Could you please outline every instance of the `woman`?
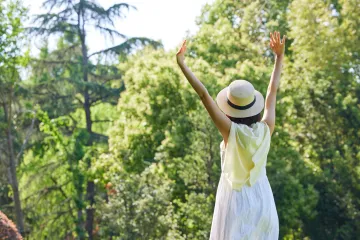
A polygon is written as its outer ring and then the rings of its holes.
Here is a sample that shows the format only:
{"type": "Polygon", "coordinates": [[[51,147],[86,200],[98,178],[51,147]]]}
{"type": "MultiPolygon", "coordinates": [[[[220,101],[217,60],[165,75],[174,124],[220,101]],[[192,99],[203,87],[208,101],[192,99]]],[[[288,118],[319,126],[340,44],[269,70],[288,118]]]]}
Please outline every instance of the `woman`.
{"type": "Polygon", "coordinates": [[[265,102],[261,93],[255,90],[250,82],[243,80],[235,80],[218,94],[215,102],[208,93],[205,87],[194,75],[184,62],[184,56],[186,49],[186,39],[177,54],[177,62],[189,82],[197,93],[223,138],[220,144],[221,162],[222,171],[217,191],[210,236],[211,240],[248,239],[256,239],[273,240],[278,239],[279,231],[279,222],[272,191],[266,173],[267,156],[270,146],[270,141],[275,125],[275,116],[276,94],[279,84],[282,65],[284,56],[285,36],[280,40],[280,32],[270,33],[270,46],[275,55],[275,64],[268,88],[265,102]],[[261,112],[264,108],[264,113],[261,119],[261,112]]]}

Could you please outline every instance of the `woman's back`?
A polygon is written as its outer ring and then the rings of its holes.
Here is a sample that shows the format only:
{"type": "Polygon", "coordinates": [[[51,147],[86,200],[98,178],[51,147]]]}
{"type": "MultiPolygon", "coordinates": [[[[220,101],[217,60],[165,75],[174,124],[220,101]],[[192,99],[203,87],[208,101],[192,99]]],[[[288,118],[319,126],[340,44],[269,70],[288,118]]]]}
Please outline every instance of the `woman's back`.
{"type": "Polygon", "coordinates": [[[267,157],[270,147],[270,130],[265,122],[257,122],[251,125],[251,127],[243,124],[237,124],[232,121],[226,148],[224,148],[223,141],[220,145],[222,151],[224,151],[224,161],[222,170],[226,178],[229,182],[233,189],[238,190],[239,191],[245,183],[250,186],[254,185],[257,179],[266,174],[265,165],[266,167],[267,157]]]}
{"type": "Polygon", "coordinates": [[[270,142],[270,133],[267,125],[261,121],[249,127],[232,123],[226,148],[223,141],[220,145],[221,163],[222,172],[217,191],[215,208],[212,223],[210,238],[215,240],[244,239],[278,239],[279,226],[275,203],[272,192],[266,173],[266,157],[269,150],[270,142]]]}

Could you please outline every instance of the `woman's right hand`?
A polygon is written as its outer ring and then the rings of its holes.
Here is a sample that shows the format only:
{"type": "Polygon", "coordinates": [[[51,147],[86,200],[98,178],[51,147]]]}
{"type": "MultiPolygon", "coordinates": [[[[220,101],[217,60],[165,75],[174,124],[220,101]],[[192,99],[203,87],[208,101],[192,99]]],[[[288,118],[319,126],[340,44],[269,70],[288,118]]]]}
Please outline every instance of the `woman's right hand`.
{"type": "Polygon", "coordinates": [[[184,40],[181,47],[178,51],[176,55],[177,61],[179,64],[184,62],[185,57],[184,57],[186,50],[186,40],[184,40]]]}
{"type": "Polygon", "coordinates": [[[285,45],[285,41],[286,37],[284,34],[282,41],[280,38],[280,33],[275,31],[272,35],[272,33],[270,33],[270,46],[273,51],[276,55],[278,57],[282,57],[280,56],[284,55],[285,45]]]}

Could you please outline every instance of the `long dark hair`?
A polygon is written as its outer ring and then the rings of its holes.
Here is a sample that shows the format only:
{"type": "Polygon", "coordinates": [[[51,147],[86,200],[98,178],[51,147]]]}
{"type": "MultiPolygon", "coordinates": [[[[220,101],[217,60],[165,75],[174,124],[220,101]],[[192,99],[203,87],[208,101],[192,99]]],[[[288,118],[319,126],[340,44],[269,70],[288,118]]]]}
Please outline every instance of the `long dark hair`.
{"type": "Polygon", "coordinates": [[[227,115],[226,115],[231,121],[236,123],[239,124],[244,124],[248,126],[250,126],[254,123],[261,121],[261,113],[258,114],[250,117],[243,118],[239,118],[231,117],[227,115]]]}

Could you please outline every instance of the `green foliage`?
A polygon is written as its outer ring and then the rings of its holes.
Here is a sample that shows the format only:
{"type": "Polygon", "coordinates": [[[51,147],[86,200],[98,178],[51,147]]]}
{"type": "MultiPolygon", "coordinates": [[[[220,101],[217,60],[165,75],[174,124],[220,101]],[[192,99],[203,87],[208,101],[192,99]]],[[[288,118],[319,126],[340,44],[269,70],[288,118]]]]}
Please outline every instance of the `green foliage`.
{"type": "Polygon", "coordinates": [[[129,174],[121,170],[113,173],[110,179],[113,184],[114,193],[110,195],[107,201],[103,200],[98,203],[99,209],[101,214],[99,230],[99,236],[104,237],[114,237],[114,239],[171,239],[168,234],[176,234],[176,227],[173,214],[174,208],[170,200],[171,194],[173,188],[174,182],[167,178],[163,165],[154,163],[148,167],[140,174],[133,173],[129,174]]]}
{"type": "Polygon", "coordinates": [[[330,238],[347,239],[355,238],[359,232],[359,205],[359,175],[354,166],[358,166],[359,139],[358,130],[360,121],[358,108],[359,100],[358,96],[359,88],[358,82],[359,72],[355,66],[359,60],[353,54],[357,55],[359,38],[355,39],[355,23],[359,20],[354,18],[354,14],[359,13],[357,8],[349,9],[358,1],[339,1],[337,8],[332,4],[321,1],[294,1],[291,5],[288,17],[291,28],[289,35],[293,40],[291,47],[293,53],[284,78],[284,90],[288,95],[287,100],[293,106],[287,109],[286,120],[292,123],[286,126],[287,131],[292,133],[294,140],[293,145],[304,158],[316,166],[321,171],[316,180],[315,187],[319,193],[319,201],[316,207],[317,217],[308,223],[309,237],[316,239],[326,239],[330,238]],[[324,225],[329,226],[322,231],[314,230],[324,225]]]}
{"type": "MultiPolygon", "coordinates": [[[[85,193],[91,182],[96,193],[94,238],[102,239],[208,239],[220,170],[219,146],[221,137],[196,94],[179,70],[175,60],[175,50],[167,52],[159,48],[159,44],[149,39],[131,38],[117,46],[90,54],[85,51],[85,28],[79,30],[69,19],[79,13],[89,24],[94,23],[97,29],[112,36],[126,37],[113,29],[113,18],[122,17],[122,9],[132,8],[127,4],[118,4],[106,9],[92,1],[71,1],[49,0],[44,4],[52,10],[49,14],[38,16],[39,27],[31,29],[40,34],[62,33],[56,49],[50,52],[45,43],[38,58],[32,61],[32,73],[28,81],[20,82],[18,71],[11,71],[27,61],[27,57],[18,57],[19,49],[7,48],[17,41],[21,26],[19,20],[24,12],[6,16],[0,11],[0,33],[4,34],[7,25],[12,24],[15,36],[9,33],[0,45],[0,80],[6,94],[13,85],[15,95],[26,108],[32,108],[32,103],[40,104],[36,115],[39,130],[32,137],[31,148],[25,150],[25,155],[19,166],[21,195],[25,210],[30,239],[85,238],[85,209],[90,206],[85,193]],[[102,57],[108,54],[118,57],[121,62],[105,62],[102,57]],[[88,128],[87,109],[90,114],[91,132],[88,128]],[[15,73],[8,83],[3,80],[11,73],[15,73]],[[89,105],[85,107],[86,91],[88,95],[89,105]],[[92,56],[100,56],[96,61],[92,56]]],[[[224,87],[236,79],[248,79],[265,96],[272,68],[273,57],[268,46],[268,33],[276,29],[288,35],[285,64],[276,110],[276,128],[272,138],[268,161],[267,172],[274,195],[280,222],[280,239],[358,239],[360,232],[360,166],[360,114],[359,21],[360,11],[358,0],[320,1],[301,0],[285,1],[242,1],[219,0],[205,6],[198,20],[199,30],[194,36],[189,36],[189,57],[185,60],[195,74],[204,84],[213,98],[224,87]]],[[[0,201],[11,203],[6,177],[0,179],[0,201]]],[[[24,120],[16,119],[13,130],[22,140],[24,120]]],[[[0,122],[0,128],[4,130],[7,126],[0,122]]],[[[0,109],[0,117],[4,118],[4,112],[0,109]]],[[[21,144],[15,140],[17,149],[21,144]]]]}
{"type": "MultiPolygon", "coordinates": [[[[110,64],[103,64],[101,57],[94,63],[89,59],[94,56],[100,56],[110,53],[114,53],[122,56],[128,54],[135,48],[146,45],[161,46],[157,42],[144,38],[134,38],[128,39],[115,29],[114,19],[123,17],[123,9],[129,9],[130,5],[125,3],[115,4],[106,9],[94,1],[82,0],[78,1],[46,0],[42,6],[48,9],[48,13],[37,15],[33,21],[38,25],[28,29],[30,33],[47,36],[61,34],[58,44],[58,48],[50,53],[45,45],[40,56],[32,66],[34,73],[31,80],[28,84],[39,97],[35,100],[42,105],[45,111],[50,113],[50,117],[58,120],[64,117],[72,120],[71,125],[64,125],[64,129],[57,135],[70,134],[79,152],[74,152],[70,158],[76,161],[70,163],[70,172],[76,176],[72,179],[76,195],[77,223],[76,230],[78,237],[83,240],[85,237],[84,228],[89,239],[93,239],[94,231],[94,207],[96,191],[92,176],[85,179],[84,172],[91,167],[92,162],[91,157],[95,159],[103,145],[107,140],[107,136],[103,134],[94,132],[93,124],[101,123],[112,120],[106,119],[98,119],[91,109],[97,105],[104,106],[105,102],[115,105],[119,94],[124,90],[123,84],[115,83],[122,77],[117,68],[110,64]],[[93,27],[106,36],[126,38],[124,43],[110,48],[89,54],[86,44],[86,39],[89,27],[93,27]],[[73,116],[79,115],[79,111],[83,112],[82,117],[76,120],[73,116]],[[85,127],[81,128],[81,123],[85,121],[85,127]],[[82,216],[86,211],[86,221],[82,216]],[[86,188],[82,185],[86,180],[86,188]],[[85,138],[80,141],[77,137],[85,138]],[[87,148],[85,152],[80,151],[87,148]],[[87,194],[83,197],[85,190],[87,194]]],[[[104,123],[98,129],[103,133],[107,131],[103,127],[104,123]]],[[[70,147],[65,144],[64,149],[70,147]]]]}
{"type": "MultiPolygon", "coordinates": [[[[46,113],[39,110],[37,116],[41,122],[40,129],[45,135],[43,141],[32,148],[26,155],[21,170],[23,173],[20,186],[27,189],[24,195],[24,203],[27,210],[27,217],[32,226],[31,237],[40,239],[48,236],[52,236],[56,235],[60,237],[71,236],[75,228],[74,224],[77,220],[76,215],[76,209],[82,208],[81,196],[85,178],[84,173],[81,168],[81,161],[82,163],[86,151],[81,143],[86,139],[86,135],[80,132],[72,137],[66,137],[59,131],[59,127],[69,124],[69,119],[61,118],[55,121],[49,119],[46,113]]],[[[80,229],[78,233],[83,234],[80,229]]]]}
{"type": "Polygon", "coordinates": [[[176,218],[181,226],[180,229],[184,233],[185,239],[207,239],[209,235],[209,227],[211,226],[213,209],[214,198],[213,195],[208,196],[203,193],[199,193],[191,192],[190,194],[185,196],[185,202],[174,200],[174,201],[179,207],[176,218]]]}
{"type": "Polygon", "coordinates": [[[7,215],[16,220],[19,231],[23,234],[25,229],[18,185],[18,176],[16,167],[21,162],[21,158],[26,146],[29,131],[31,131],[34,125],[34,120],[29,126],[29,120],[32,117],[29,110],[28,101],[25,97],[28,91],[21,86],[20,68],[25,66],[28,60],[27,55],[23,50],[24,49],[23,42],[25,38],[22,23],[25,19],[26,10],[19,1],[0,1],[0,98],[0,163],[0,207],[7,215]]]}

